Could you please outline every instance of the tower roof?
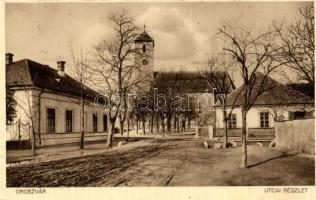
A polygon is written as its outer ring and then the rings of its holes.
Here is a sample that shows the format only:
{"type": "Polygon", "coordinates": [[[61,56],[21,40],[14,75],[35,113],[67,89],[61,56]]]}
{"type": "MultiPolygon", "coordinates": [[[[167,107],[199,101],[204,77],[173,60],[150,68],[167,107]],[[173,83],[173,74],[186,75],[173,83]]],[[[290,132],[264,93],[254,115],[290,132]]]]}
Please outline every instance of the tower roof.
{"type": "Polygon", "coordinates": [[[135,41],[136,42],[154,42],[154,40],[150,37],[146,31],[145,31],[139,35],[135,41]]]}

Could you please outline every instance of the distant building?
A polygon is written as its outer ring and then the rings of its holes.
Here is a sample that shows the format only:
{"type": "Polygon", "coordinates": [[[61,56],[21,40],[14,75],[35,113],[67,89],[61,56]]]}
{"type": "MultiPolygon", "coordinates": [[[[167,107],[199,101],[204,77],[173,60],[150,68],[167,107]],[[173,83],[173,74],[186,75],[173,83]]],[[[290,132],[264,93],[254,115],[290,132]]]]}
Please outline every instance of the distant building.
{"type": "MultiPolygon", "coordinates": [[[[24,124],[31,123],[30,116],[32,116],[35,133],[38,135],[51,135],[64,133],[69,134],[80,133],[81,117],[80,94],[80,83],[65,73],[65,61],[58,61],[58,71],[52,68],[28,59],[13,61],[13,54],[6,54],[6,83],[14,93],[14,97],[17,102],[16,111],[17,116],[15,122],[19,120],[24,124]]],[[[109,121],[108,117],[107,110],[100,110],[95,107],[94,100],[98,93],[88,87],[84,87],[83,91],[85,102],[85,132],[90,133],[104,133],[108,131],[108,125],[109,121]]]]}
{"type": "MultiPolygon", "coordinates": [[[[154,72],[154,87],[157,88],[159,93],[167,93],[171,92],[175,95],[180,95],[183,99],[183,106],[184,110],[188,111],[188,120],[194,120],[196,125],[205,125],[203,126],[212,125],[215,123],[215,118],[214,107],[216,100],[216,96],[219,91],[214,90],[214,88],[201,76],[200,72],[193,72],[195,71],[188,72],[181,71],[177,72],[154,72]]],[[[227,87],[235,87],[231,81],[227,87]]]]}
{"type": "MultiPolygon", "coordinates": [[[[299,92],[276,81],[269,77],[265,88],[271,88],[259,96],[252,107],[247,114],[247,126],[249,131],[249,135],[255,134],[264,135],[274,135],[274,121],[283,121],[314,117],[314,100],[311,98],[299,92]]],[[[231,117],[228,122],[229,135],[239,136],[241,135],[242,121],[242,117],[241,106],[244,101],[243,93],[241,91],[243,90],[243,86],[241,86],[228,95],[228,107],[234,106],[231,117]]],[[[218,129],[217,134],[222,135],[224,126],[222,107],[218,102],[215,106],[216,114],[216,129],[218,129]]],[[[259,84],[256,84],[254,88],[253,94],[255,94],[259,88],[259,84]]],[[[227,109],[229,113],[231,109],[227,109]]]]}

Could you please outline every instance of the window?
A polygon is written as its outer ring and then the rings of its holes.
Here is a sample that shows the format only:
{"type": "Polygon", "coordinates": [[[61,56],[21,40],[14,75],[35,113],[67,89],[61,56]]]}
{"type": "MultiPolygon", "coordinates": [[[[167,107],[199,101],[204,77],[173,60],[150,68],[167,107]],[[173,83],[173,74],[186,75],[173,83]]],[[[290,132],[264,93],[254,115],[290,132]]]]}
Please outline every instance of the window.
{"type": "Polygon", "coordinates": [[[294,119],[304,119],[305,118],[305,114],[307,113],[304,112],[294,112],[294,119]]]}
{"type": "Polygon", "coordinates": [[[269,113],[267,112],[261,112],[260,115],[260,127],[263,128],[268,128],[269,126],[269,113]]]}
{"type": "Polygon", "coordinates": [[[231,115],[227,122],[228,122],[228,127],[229,129],[236,128],[237,128],[237,119],[236,114],[232,113],[234,114],[231,114],[231,115]]]}
{"type": "Polygon", "coordinates": [[[107,132],[107,123],[108,125],[107,121],[108,121],[107,115],[103,115],[103,123],[104,131],[107,132]]]}
{"type": "Polygon", "coordinates": [[[93,113],[93,132],[97,132],[97,124],[98,122],[97,113],[93,113]]]}
{"type": "Polygon", "coordinates": [[[47,108],[47,132],[49,133],[53,133],[57,130],[55,128],[56,124],[56,110],[53,108],[47,108]]]}
{"type": "Polygon", "coordinates": [[[142,64],[144,65],[146,65],[150,62],[146,59],[143,59],[142,64]]]}
{"type": "Polygon", "coordinates": [[[66,121],[65,119],[66,123],[66,132],[73,132],[73,112],[70,110],[66,110],[65,115],[66,121]]]}
{"type": "Polygon", "coordinates": [[[143,52],[146,52],[146,46],[147,45],[143,44],[143,52]]]}

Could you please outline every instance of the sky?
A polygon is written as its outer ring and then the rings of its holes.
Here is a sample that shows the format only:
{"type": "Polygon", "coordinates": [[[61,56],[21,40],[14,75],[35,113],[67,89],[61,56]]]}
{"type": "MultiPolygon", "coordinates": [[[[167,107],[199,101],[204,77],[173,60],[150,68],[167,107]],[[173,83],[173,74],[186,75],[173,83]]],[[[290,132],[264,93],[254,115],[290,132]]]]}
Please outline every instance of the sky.
{"type": "Polygon", "coordinates": [[[135,23],[141,28],[146,23],[146,30],[155,41],[155,71],[164,70],[196,70],[206,65],[208,58],[215,53],[222,50],[222,42],[216,34],[219,28],[225,23],[235,21],[255,31],[265,30],[274,20],[289,23],[297,18],[299,7],[311,4],[311,2],[241,2],[237,3],[211,2],[187,3],[172,3],[29,3],[25,4],[19,3],[6,3],[5,10],[6,52],[14,53],[14,60],[27,58],[57,68],[56,60],[66,60],[66,65],[71,62],[70,45],[83,49],[88,52],[92,50],[93,46],[104,40],[110,39],[113,26],[109,22],[108,18],[111,14],[125,10],[135,19],[135,23]]]}

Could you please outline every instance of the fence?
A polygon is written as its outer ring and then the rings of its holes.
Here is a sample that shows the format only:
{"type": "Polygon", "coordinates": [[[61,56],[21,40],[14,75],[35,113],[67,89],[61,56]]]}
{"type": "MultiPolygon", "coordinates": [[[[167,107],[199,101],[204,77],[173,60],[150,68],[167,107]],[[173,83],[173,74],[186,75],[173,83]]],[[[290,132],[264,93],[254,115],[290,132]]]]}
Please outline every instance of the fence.
{"type": "MultiPolygon", "coordinates": [[[[270,139],[272,140],[275,136],[275,129],[273,128],[248,128],[248,137],[251,138],[270,139]]],[[[242,129],[238,128],[239,129],[228,129],[228,137],[241,137],[242,129]]],[[[224,134],[224,129],[215,129],[214,132],[214,137],[222,137],[224,134]]]]}
{"type": "MultiPolygon", "coordinates": [[[[35,141],[36,147],[53,146],[73,145],[75,145],[79,146],[81,139],[81,134],[79,133],[51,133],[49,134],[41,134],[41,138],[40,139],[38,134],[36,134],[35,141]]],[[[101,133],[85,133],[84,136],[85,143],[91,143],[99,141],[104,141],[107,139],[107,135],[106,131],[101,133]]]]}
{"type": "Polygon", "coordinates": [[[284,147],[295,150],[295,151],[303,153],[314,154],[315,152],[315,120],[313,119],[304,119],[302,120],[297,120],[282,122],[277,122],[275,123],[276,141],[276,145],[284,147]]]}
{"type": "Polygon", "coordinates": [[[23,123],[19,120],[15,123],[13,123],[6,126],[6,135],[7,145],[7,149],[24,148],[31,148],[31,127],[30,123],[23,123]]]}

